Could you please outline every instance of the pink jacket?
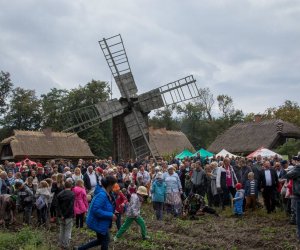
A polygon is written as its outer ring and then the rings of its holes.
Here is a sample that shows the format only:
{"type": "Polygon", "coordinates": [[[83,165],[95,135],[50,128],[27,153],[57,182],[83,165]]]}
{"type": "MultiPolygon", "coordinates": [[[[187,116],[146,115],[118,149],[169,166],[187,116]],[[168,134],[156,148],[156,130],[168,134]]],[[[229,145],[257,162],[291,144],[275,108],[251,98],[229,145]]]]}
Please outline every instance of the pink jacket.
{"type": "Polygon", "coordinates": [[[86,212],[88,208],[88,203],[87,199],[86,190],[85,189],[78,186],[75,186],[73,189],[74,195],[75,193],[74,210],[74,214],[81,214],[86,212]]]}

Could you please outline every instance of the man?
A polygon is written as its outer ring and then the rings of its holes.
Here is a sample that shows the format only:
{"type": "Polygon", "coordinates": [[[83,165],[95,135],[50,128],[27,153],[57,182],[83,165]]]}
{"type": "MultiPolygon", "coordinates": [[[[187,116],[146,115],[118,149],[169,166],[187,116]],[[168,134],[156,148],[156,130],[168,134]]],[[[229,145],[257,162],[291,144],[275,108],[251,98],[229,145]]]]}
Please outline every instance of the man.
{"type": "Polygon", "coordinates": [[[0,225],[4,224],[6,226],[15,222],[16,212],[15,196],[12,196],[8,194],[2,194],[4,195],[0,195],[0,225]]]}
{"type": "Polygon", "coordinates": [[[93,166],[90,165],[87,170],[87,171],[83,176],[84,185],[87,190],[88,193],[93,193],[97,185],[98,181],[98,177],[93,169],[93,166]]]}
{"type": "Polygon", "coordinates": [[[18,210],[23,211],[23,222],[26,224],[30,224],[31,222],[32,209],[33,205],[33,200],[34,196],[32,191],[25,184],[20,182],[16,182],[15,184],[15,188],[17,191],[17,203],[16,203],[18,210]]]}
{"type": "Polygon", "coordinates": [[[193,185],[192,186],[192,192],[198,194],[202,196],[205,196],[205,188],[206,190],[205,183],[205,173],[201,166],[201,163],[202,162],[198,161],[194,164],[196,164],[196,168],[194,169],[192,174],[191,181],[193,185]]]}
{"type": "Polygon", "coordinates": [[[72,185],[72,183],[66,180],[65,185],[65,190],[62,191],[58,194],[57,199],[57,214],[59,219],[60,227],[59,242],[63,250],[64,249],[68,249],[71,238],[72,229],[74,213],[74,201],[75,197],[73,192],[71,191],[72,185]]]}
{"type": "Polygon", "coordinates": [[[254,174],[254,180],[255,178],[258,182],[259,181],[260,175],[260,171],[261,173],[263,163],[262,161],[262,157],[263,156],[259,155],[258,154],[256,162],[254,163],[252,167],[252,171],[254,174]]]}
{"type": "Polygon", "coordinates": [[[263,165],[264,169],[260,172],[259,186],[263,196],[265,205],[266,208],[268,213],[274,212],[275,210],[276,200],[276,196],[278,181],[278,177],[274,169],[271,168],[271,166],[270,161],[265,161],[263,165]]]}
{"type": "Polygon", "coordinates": [[[300,240],[300,156],[296,156],[298,157],[293,157],[293,161],[294,161],[296,165],[292,170],[287,172],[287,178],[293,180],[293,184],[292,188],[293,192],[293,197],[294,201],[296,204],[296,217],[297,231],[297,235],[299,242],[300,240]]]}

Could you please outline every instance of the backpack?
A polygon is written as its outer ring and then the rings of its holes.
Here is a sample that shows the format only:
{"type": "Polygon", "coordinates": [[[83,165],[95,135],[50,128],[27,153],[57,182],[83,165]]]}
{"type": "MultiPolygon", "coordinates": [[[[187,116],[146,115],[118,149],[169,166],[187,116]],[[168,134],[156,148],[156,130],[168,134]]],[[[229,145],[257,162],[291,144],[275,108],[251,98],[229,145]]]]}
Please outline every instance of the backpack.
{"type": "Polygon", "coordinates": [[[40,195],[36,201],[35,204],[37,209],[39,210],[42,209],[45,205],[46,207],[46,203],[44,198],[43,195],[40,195]]]}

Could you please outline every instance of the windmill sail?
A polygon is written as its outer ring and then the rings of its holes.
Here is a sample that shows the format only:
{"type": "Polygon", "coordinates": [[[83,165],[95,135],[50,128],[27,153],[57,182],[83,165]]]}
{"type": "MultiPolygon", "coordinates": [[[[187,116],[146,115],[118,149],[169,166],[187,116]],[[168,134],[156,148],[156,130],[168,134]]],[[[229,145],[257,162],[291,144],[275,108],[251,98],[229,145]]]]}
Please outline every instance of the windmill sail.
{"type": "Polygon", "coordinates": [[[62,131],[76,132],[77,133],[99,124],[109,119],[118,115],[123,114],[125,106],[120,103],[117,99],[113,99],[105,102],[100,102],[94,105],[89,106],[69,112],[62,115],[63,127],[66,128],[62,131]]]}
{"type": "Polygon", "coordinates": [[[99,44],[103,52],[105,58],[119,89],[122,97],[127,98],[127,97],[131,98],[136,97],[137,93],[137,87],[134,80],[131,70],[127,55],[125,49],[122,39],[120,35],[117,35],[112,37],[99,41],[99,44]]]}
{"type": "Polygon", "coordinates": [[[193,99],[199,97],[199,90],[195,80],[192,75],[186,77],[162,86],[145,93],[141,94],[138,98],[138,102],[143,112],[149,112],[154,109],[156,109],[178,103],[193,99]]]}

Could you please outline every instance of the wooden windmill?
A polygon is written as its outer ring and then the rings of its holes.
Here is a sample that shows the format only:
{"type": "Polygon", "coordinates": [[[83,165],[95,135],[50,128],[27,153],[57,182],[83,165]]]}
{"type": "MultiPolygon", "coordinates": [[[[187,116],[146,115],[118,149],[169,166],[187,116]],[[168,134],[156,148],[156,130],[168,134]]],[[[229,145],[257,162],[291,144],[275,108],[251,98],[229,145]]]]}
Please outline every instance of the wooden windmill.
{"type": "Polygon", "coordinates": [[[147,156],[159,156],[157,149],[149,143],[148,115],[152,110],[193,99],[199,97],[199,89],[192,75],[183,78],[154,89],[139,95],[137,94],[138,90],[133,77],[130,66],[121,35],[117,35],[112,37],[101,40],[99,44],[109,67],[121,94],[121,99],[114,99],[72,111],[64,115],[64,119],[66,127],[65,131],[80,132],[109,119],[113,118],[113,157],[118,160],[122,159],[135,158],[142,159],[147,156]]]}

